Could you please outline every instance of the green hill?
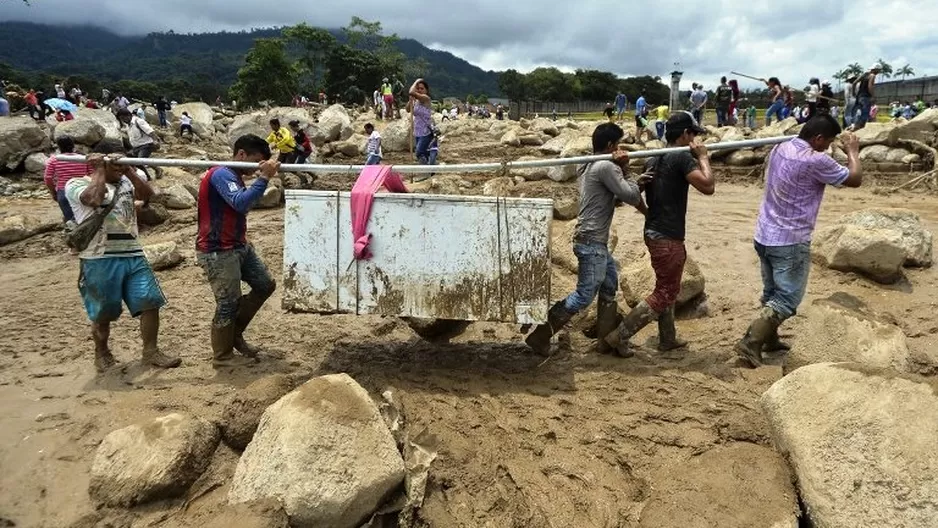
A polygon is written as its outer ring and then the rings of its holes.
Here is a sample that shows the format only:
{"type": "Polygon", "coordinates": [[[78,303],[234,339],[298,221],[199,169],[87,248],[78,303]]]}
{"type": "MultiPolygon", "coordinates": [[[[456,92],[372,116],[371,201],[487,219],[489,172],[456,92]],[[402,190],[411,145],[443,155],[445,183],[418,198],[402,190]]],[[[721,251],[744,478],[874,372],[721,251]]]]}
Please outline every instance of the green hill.
{"type": "MultiPolygon", "coordinates": [[[[249,31],[194,34],[154,33],[144,36],[124,37],[100,28],[85,26],[53,26],[19,22],[1,22],[0,27],[0,75],[13,78],[16,74],[2,64],[28,74],[29,82],[36,83],[48,91],[54,76],[71,77],[90,93],[95,93],[98,85],[113,85],[134,86],[126,81],[154,83],[162,90],[188,92],[184,94],[169,93],[171,97],[196,96],[208,100],[225,93],[234,80],[245,55],[255,39],[280,36],[280,29],[261,29],[249,31]]],[[[477,94],[498,95],[497,73],[483,70],[450,53],[431,49],[412,39],[401,39],[396,45],[409,58],[426,60],[428,64],[428,79],[441,97],[477,94]]]]}

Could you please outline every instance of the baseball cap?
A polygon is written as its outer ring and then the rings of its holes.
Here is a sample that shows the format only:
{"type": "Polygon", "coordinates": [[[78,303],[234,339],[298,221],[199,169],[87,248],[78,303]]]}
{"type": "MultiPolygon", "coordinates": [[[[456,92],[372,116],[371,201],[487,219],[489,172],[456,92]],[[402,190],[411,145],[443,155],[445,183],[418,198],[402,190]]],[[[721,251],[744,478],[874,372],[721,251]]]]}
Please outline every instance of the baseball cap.
{"type": "Polygon", "coordinates": [[[699,134],[704,134],[708,132],[701,126],[699,124],[690,112],[684,111],[677,111],[666,121],[666,129],[676,131],[690,129],[699,134]]]}
{"type": "Polygon", "coordinates": [[[882,70],[882,65],[878,62],[874,63],[873,64],[870,68],[871,72],[873,70],[882,70]]]}

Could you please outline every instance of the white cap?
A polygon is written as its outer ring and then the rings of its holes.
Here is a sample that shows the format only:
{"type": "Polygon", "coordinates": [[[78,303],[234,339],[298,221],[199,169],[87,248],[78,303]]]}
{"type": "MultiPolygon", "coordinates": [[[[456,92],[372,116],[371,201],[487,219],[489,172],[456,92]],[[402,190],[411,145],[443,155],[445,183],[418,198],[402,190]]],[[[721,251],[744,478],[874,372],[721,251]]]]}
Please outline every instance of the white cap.
{"type": "Polygon", "coordinates": [[[870,70],[882,70],[882,66],[879,62],[875,62],[870,68],[870,70]]]}
{"type": "Polygon", "coordinates": [[[822,85],[830,85],[830,81],[826,79],[822,82],[822,85]]]}

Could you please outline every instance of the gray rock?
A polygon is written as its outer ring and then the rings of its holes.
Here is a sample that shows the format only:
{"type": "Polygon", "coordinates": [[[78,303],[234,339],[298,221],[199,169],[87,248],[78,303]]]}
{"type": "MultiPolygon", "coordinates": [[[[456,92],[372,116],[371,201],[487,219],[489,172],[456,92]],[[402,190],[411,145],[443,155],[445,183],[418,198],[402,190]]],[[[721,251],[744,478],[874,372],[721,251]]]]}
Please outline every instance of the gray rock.
{"type": "MultiPolygon", "coordinates": [[[[214,122],[214,112],[208,104],[201,102],[190,102],[176,105],[173,109],[173,113],[178,119],[185,111],[192,119],[192,125],[193,129],[198,136],[205,138],[214,135],[215,131],[214,122]]],[[[178,126],[178,122],[174,124],[178,126]]]]}
{"type": "Polygon", "coordinates": [[[904,265],[912,267],[929,267],[932,263],[932,233],[925,229],[916,213],[910,210],[897,208],[880,208],[878,209],[868,209],[852,213],[840,219],[838,223],[852,225],[872,229],[890,229],[899,231],[901,235],[900,243],[906,255],[904,265]]]}
{"type": "Polygon", "coordinates": [[[144,246],[144,253],[153,270],[159,271],[175,267],[183,261],[183,257],[179,251],[176,243],[171,241],[169,242],[157,243],[144,246]]]}
{"type": "Polygon", "coordinates": [[[345,128],[350,128],[352,123],[347,111],[341,104],[335,104],[325,109],[320,115],[318,122],[318,128],[326,137],[328,141],[335,141],[340,139],[345,128]]]}
{"type": "Polygon", "coordinates": [[[222,438],[227,445],[238,450],[244,450],[251,441],[256,431],[262,415],[267,408],[295,388],[297,383],[290,377],[282,374],[277,374],[259,379],[248,385],[244,390],[237,392],[233,398],[224,408],[220,424],[222,438]]]}
{"type": "Polygon", "coordinates": [[[897,229],[879,229],[840,224],[819,229],[814,238],[812,255],[819,262],[831,269],[842,271],[855,271],[867,276],[880,283],[891,284],[902,278],[902,268],[906,258],[902,232],[897,229]]]}
{"type": "Polygon", "coordinates": [[[252,440],[239,461],[228,495],[229,502],[235,504],[270,498],[278,499],[284,506],[292,526],[357,527],[403,482],[405,473],[404,463],[388,428],[367,392],[345,373],[312,379],[267,408],[252,440]]]}
{"type": "Polygon", "coordinates": [[[553,200],[553,218],[557,220],[572,220],[577,217],[579,209],[579,202],[578,195],[574,194],[557,196],[553,200]]]}
{"type": "Polygon", "coordinates": [[[258,202],[256,207],[262,209],[279,207],[281,203],[281,199],[283,195],[281,187],[272,183],[269,183],[263,195],[258,202]]]}
{"type": "Polygon", "coordinates": [[[61,218],[57,219],[51,216],[46,216],[42,217],[34,215],[26,215],[19,214],[0,217],[0,246],[23,240],[38,234],[51,231],[59,228],[62,222],[61,218]]]}
{"type": "Polygon", "coordinates": [[[196,199],[192,195],[184,184],[177,184],[161,191],[158,196],[160,202],[170,209],[190,209],[196,206],[196,199]]]}
{"type": "Polygon", "coordinates": [[[879,370],[848,363],[827,363],[801,367],[773,384],[762,396],[761,403],[771,428],[775,445],[788,460],[795,473],[807,516],[814,526],[832,528],[887,526],[900,528],[933,526],[938,515],[938,446],[938,399],[933,381],[887,370],[879,370]]]}
{"type": "Polygon", "coordinates": [[[164,205],[156,203],[151,203],[137,212],[137,218],[138,224],[148,226],[155,226],[163,223],[170,218],[170,214],[164,205]]]}
{"type": "Polygon", "coordinates": [[[46,154],[39,152],[28,155],[24,162],[24,167],[27,173],[31,178],[38,179],[42,179],[44,175],[46,165],[48,162],[49,158],[46,154]]]}
{"type": "Polygon", "coordinates": [[[50,145],[49,139],[45,132],[35,121],[28,117],[9,117],[0,119],[0,164],[12,171],[17,169],[30,153],[41,151],[50,145]]]}
{"type": "Polygon", "coordinates": [[[213,424],[197,417],[176,413],[142,422],[114,431],[106,436],[98,448],[92,465],[89,489],[89,495],[95,503],[111,506],[131,506],[157,500],[182,496],[208,466],[219,440],[218,431],[213,424]]]}

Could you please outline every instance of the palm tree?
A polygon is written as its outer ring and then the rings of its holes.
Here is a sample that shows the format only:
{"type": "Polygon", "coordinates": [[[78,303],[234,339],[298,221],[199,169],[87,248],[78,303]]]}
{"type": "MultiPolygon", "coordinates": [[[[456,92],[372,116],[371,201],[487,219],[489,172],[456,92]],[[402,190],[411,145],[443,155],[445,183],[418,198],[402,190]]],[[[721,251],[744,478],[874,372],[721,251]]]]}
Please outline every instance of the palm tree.
{"type": "Polygon", "coordinates": [[[877,59],[881,67],[881,71],[880,75],[884,78],[889,78],[893,76],[894,71],[892,66],[881,58],[877,59]]]}
{"type": "Polygon", "coordinates": [[[901,77],[903,81],[906,77],[915,75],[914,69],[908,63],[900,68],[895,72],[896,75],[901,77]]]}

